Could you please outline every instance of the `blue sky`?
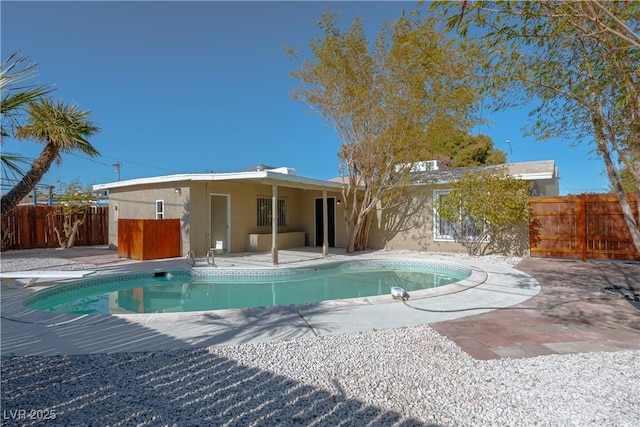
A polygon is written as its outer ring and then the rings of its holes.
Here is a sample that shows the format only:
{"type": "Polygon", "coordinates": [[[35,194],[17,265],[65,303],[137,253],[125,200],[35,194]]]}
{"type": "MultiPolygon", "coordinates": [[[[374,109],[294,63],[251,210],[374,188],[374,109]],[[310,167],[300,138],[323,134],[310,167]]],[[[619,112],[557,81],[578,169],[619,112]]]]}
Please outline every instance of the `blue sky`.
{"type": "MultiPolygon", "coordinates": [[[[16,2],[3,0],[1,4],[1,45],[2,59],[17,50],[38,64],[39,76],[31,81],[55,86],[54,96],[92,111],[92,119],[102,130],[90,140],[102,156],[92,160],[80,154],[64,155],[62,165],[53,166],[42,182],[51,185],[78,179],[86,185],[116,181],[115,161],[121,163],[120,179],[129,179],[179,173],[226,172],[239,171],[256,164],[293,167],[299,175],[326,180],[339,175],[337,153],[340,144],[334,131],[303,104],[290,98],[290,94],[296,83],[288,74],[300,64],[291,61],[282,51],[283,43],[300,48],[303,54],[313,36],[319,34],[317,22],[326,6],[339,13],[345,27],[357,16],[363,17],[366,29],[373,36],[383,21],[395,20],[403,11],[417,8],[417,2],[270,2],[16,2]]],[[[593,155],[586,144],[575,146],[567,140],[536,141],[522,137],[521,129],[528,121],[528,109],[494,113],[489,118],[493,124],[473,130],[491,136],[496,147],[506,151],[508,163],[554,159],[559,169],[561,194],[607,191],[608,185],[602,162],[593,155]]],[[[8,153],[19,153],[29,158],[37,157],[42,147],[34,143],[7,140],[1,149],[8,153]]]]}

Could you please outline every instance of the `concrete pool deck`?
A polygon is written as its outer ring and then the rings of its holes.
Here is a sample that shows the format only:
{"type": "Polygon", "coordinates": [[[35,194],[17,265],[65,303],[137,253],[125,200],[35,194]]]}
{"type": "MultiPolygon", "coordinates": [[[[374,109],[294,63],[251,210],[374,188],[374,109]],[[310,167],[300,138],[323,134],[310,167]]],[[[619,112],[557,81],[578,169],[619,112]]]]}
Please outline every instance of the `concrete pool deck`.
{"type": "MultiPolygon", "coordinates": [[[[197,313],[131,315],[57,315],[32,311],[23,307],[22,300],[39,288],[27,289],[2,284],[2,355],[38,355],[81,354],[155,351],[333,335],[427,324],[454,341],[465,351],[476,358],[527,357],[543,354],[640,348],[639,310],[625,299],[611,299],[599,290],[603,285],[588,267],[592,263],[585,263],[582,273],[593,282],[589,287],[579,283],[585,279],[567,274],[568,284],[560,277],[577,267],[573,264],[561,264],[543,260],[544,268],[539,268],[536,260],[524,260],[525,268],[516,268],[486,259],[431,253],[377,251],[356,256],[382,258],[431,258],[458,262],[486,272],[486,281],[471,289],[424,299],[411,299],[405,304],[390,297],[388,302],[379,304],[337,302],[197,313]],[[615,325],[588,324],[579,316],[556,316],[578,306],[581,313],[589,306],[588,316],[599,310],[616,313],[615,325]],[[546,281],[538,282],[539,277],[564,283],[565,291],[557,287],[547,292],[546,281]],[[555,279],[547,274],[549,269],[555,273],[555,279]],[[563,333],[554,333],[556,327],[563,333]],[[512,307],[508,310],[494,309],[512,307]]],[[[63,251],[70,261],[95,265],[95,274],[119,274],[141,271],[189,268],[184,258],[143,262],[119,259],[114,251],[79,251],[75,253],[63,251]]],[[[270,254],[233,254],[215,257],[219,267],[237,268],[268,267],[270,254]]],[[[314,249],[280,251],[281,267],[320,262],[323,257],[314,249]]],[[[640,289],[640,266],[636,264],[617,264],[618,274],[626,288],[640,289]]],[[[326,258],[331,261],[354,258],[338,250],[326,258]]],[[[63,255],[46,249],[30,256],[53,257],[63,255]]],[[[25,254],[2,254],[4,259],[25,254]]],[[[206,261],[199,259],[199,266],[206,267],[206,261]]],[[[44,280],[37,285],[48,285],[44,280]]],[[[613,264],[602,268],[614,268],[613,264]]]]}

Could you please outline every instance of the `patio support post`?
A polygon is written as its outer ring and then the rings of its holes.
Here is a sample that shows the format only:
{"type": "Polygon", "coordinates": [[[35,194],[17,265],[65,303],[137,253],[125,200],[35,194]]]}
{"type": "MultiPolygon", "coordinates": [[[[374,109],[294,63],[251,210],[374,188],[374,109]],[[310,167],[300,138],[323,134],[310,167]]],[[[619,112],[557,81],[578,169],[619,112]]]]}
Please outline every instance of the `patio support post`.
{"type": "Polygon", "coordinates": [[[278,190],[276,184],[272,184],[272,261],[273,265],[278,265],[278,190]]]}
{"type": "Polygon", "coordinates": [[[328,212],[327,195],[327,191],[323,189],[323,254],[324,256],[328,255],[328,249],[329,245],[328,240],[328,212]]]}

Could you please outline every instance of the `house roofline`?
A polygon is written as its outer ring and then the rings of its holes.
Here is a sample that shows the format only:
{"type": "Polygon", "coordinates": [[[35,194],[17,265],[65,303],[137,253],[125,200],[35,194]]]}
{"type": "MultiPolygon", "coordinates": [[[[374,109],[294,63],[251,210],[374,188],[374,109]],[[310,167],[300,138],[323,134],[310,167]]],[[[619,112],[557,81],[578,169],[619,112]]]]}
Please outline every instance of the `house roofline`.
{"type": "MultiPolygon", "coordinates": [[[[323,180],[282,173],[271,170],[254,171],[219,173],[184,174],[179,174],[133,179],[102,184],[92,185],[93,191],[107,190],[142,185],[160,184],[193,181],[258,181],[264,184],[276,184],[281,183],[286,186],[310,189],[321,189],[342,190],[344,185],[342,180],[323,180]]],[[[549,164],[549,170],[544,172],[510,173],[516,179],[531,181],[552,179],[557,177],[557,169],[552,161],[534,161],[484,167],[482,168],[493,168],[503,166],[510,167],[528,164],[549,164]]],[[[437,177],[443,172],[436,172],[426,183],[415,183],[416,185],[425,184],[445,184],[455,181],[454,177],[437,177]]],[[[457,168],[458,171],[470,170],[473,168],[457,168]]]]}
{"type": "Polygon", "coordinates": [[[526,173],[522,174],[513,174],[512,176],[517,179],[526,180],[540,180],[551,179],[555,177],[557,175],[554,173],[526,173]]]}
{"type": "Polygon", "coordinates": [[[339,190],[343,188],[343,184],[330,181],[303,177],[266,170],[264,171],[234,172],[226,173],[181,174],[168,175],[162,176],[125,180],[102,184],[93,184],[93,191],[107,190],[141,185],[160,184],[190,181],[213,181],[256,180],[266,183],[279,183],[288,184],[294,187],[310,187],[327,188],[339,190]]]}

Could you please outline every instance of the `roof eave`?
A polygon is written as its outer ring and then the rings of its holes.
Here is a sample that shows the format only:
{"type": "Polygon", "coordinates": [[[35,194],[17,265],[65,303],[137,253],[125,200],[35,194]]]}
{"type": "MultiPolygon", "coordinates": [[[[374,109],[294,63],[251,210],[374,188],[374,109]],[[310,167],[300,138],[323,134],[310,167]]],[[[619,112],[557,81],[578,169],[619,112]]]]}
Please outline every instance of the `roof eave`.
{"type": "Polygon", "coordinates": [[[219,181],[242,180],[264,180],[276,182],[288,183],[292,186],[302,186],[306,188],[311,188],[315,187],[319,188],[342,189],[342,184],[334,182],[286,174],[266,170],[260,171],[221,173],[195,174],[185,174],[171,175],[147,178],[141,178],[102,184],[96,184],[92,186],[93,191],[107,190],[142,185],[163,184],[188,181],[219,181]]]}

